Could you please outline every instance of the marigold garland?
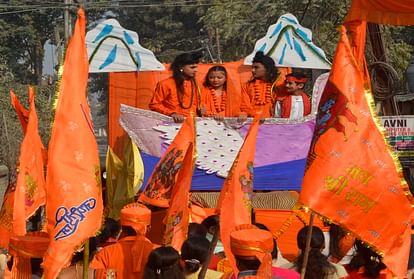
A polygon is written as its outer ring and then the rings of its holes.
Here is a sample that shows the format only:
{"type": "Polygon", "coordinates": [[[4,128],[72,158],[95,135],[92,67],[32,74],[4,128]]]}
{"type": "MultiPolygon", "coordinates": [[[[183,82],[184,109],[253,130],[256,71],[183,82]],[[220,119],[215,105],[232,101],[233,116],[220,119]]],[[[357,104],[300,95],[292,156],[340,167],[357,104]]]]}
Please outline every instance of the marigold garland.
{"type": "Polygon", "coordinates": [[[217,112],[219,113],[225,110],[227,96],[226,95],[226,91],[222,91],[221,99],[219,102],[219,99],[215,93],[216,91],[215,89],[211,89],[211,93],[213,98],[214,105],[217,112]]]}
{"type": "Polygon", "coordinates": [[[255,97],[254,95],[255,104],[258,105],[265,105],[272,102],[272,93],[271,95],[272,88],[272,84],[268,83],[265,84],[265,90],[264,90],[262,84],[264,83],[257,80],[256,80],[253,86],[254,87],[255,97]],[[263,95],[263,90],[264,92],[264,94],[263,95]]]}

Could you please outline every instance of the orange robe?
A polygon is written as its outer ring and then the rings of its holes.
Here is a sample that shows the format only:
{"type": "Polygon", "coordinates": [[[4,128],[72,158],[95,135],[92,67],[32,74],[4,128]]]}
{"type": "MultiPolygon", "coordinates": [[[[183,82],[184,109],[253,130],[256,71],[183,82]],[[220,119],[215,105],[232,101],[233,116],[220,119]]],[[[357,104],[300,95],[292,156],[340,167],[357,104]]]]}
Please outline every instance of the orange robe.
{"type": "Polygon", "coordinates": [[[274,113],[274,104],[275,92],[270,92],[272,84],[261,80],[255,80],[252,82],[248,82],[242,86],[242,92],[241,111],[247,113],[248,116],[254,116],[256,112],[262,111],[262,117],[266,118],[273,117],[274,113]]]}
{"type": "Polygon", "coordinates": [[[192,85],[191,80],[185,80],[183,85],[184,91],[183,97],[181,101],[179,99],[175,81],[172,77],[170,77],[158,83],[151,101],[148,107],[152,110],[169,116],[174,113],[180,114],[185,116],[189,116],[192,110],[197,116],[197,108],[201,100],[200,91],[200,87],[192,85]]]}
{"type": "Polygon", "coordinates": [[[102,270],[112,269],[116,271],[116,279],[128,279],[143,278],[144,270],[148,257],[155,246],[147,239],[141,242],[143,249],[140,272],[134,272],[133,258],[132,248],[136,241],[136,236],[129,236],[121,239],[118,243],[104,247],[102,250],[97,253],[90,264],[90,268],[97,269],[97,278],[106,278],[102,270]]]}
{"type": "Polygon", "coordinates": [[[203,86],[201,92],[201,101],[202,105],[206,110],[206,116],[210,116],[219,115],[225,117],[238,117],[241,112],[240,107],[241,99],[240,95],[235,91],[229,89],[224,92],[222,96],[218,97],[214,97],[214,90],[207,87],[203,86]],[[221,105],[224,100],[224,106],[221,105]]]}

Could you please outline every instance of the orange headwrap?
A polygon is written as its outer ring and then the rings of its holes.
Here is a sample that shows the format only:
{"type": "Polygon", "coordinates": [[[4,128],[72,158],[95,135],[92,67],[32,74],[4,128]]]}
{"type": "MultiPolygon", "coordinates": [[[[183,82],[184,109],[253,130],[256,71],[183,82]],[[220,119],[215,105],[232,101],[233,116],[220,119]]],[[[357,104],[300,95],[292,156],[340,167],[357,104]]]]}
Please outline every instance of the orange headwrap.
{"type": "Polygon", "coordinates": [[[148,241],[145,237],[146,232],[147,228],[151,223],[151,211],[146,207],[142,204],[138,203],[131,203],[122,208],[120,215],[120,222],[122,226],[129,226],[133,228],[137,234],[135,242],[132,248],[132,254],[134,266],[134,272],[141,272],[142,261],[145,248],[143,242],[148,241]]]}
{"type": "Polygon", "coordinates": [[[41,232],[30,232],[23,236],[14,236],[10,238],[9,249],[10,254],[14,256],[14,261],[11,273],[11,278],[32,278],[32,272],[31,267],[30,258],[43,258],[49,244],[49,238],[47,233],[41,232]]]}
{"type": "Polygon", "coordinates": [[[297,83],[306,83],[308,80],[309,79],[305,77],[301,78],[300,78],[293,76],[289,75],[291,76],[286,76],[285,80],[289,81],[293,81],[297,83]]]}
{"type": "Polygon", "coordinates": [[[131,203],[123,207],[120,213],[120,222],[122,226],[129,226],[133,228],[138,234],[145,235],[147,226],[151,224],[151,212],[145,205],[138,203],[131,203]]]}
{"type": "Polygon", "coordinates": [[[271,233],[267,231],[256,228],[253,226],[250,228],[245,227],[237,229],[230,234],[230,241],[231,249],[232,253],[236,256],[255,256],[261,263],[256,276],[262,276],[265,278],[271,278],[271,272],[272,260],[271,253],[273,249],[273,238],[271,233]]]}

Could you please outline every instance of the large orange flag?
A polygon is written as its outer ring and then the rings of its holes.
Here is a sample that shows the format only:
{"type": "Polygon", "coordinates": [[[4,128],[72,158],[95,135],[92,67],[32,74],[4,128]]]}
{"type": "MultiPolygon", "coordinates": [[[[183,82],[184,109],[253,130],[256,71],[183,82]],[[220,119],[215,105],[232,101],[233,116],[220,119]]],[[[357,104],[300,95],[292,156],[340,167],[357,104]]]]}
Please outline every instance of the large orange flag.
{"type": "Polygon", "coordinates": [[[86,95],[88,76],[88,60],[85,41],[85,17],[83,9],[79,9],[77,19],[72,37],[67,48],[54,121],[49,147],[46,184],[47,198],[46,202],[47,230],[50,236],[50,244],[44,258],[44,278],[56,278],[62,268],[69,263],[73,253],[85,240],[94,235],[101,226],[103,211],[100,174],[100,167],[97,144],[95,138],[86,95]]]}
{"type": "Polygon", "coordinates": [[[166,227],[164,234],[163,245],[170,245],[180,252],[182,244],[187,237],[190,211],[189,206],[189,193],[191,186],[195,157],[195,148],[196,144],[195,139],[195,134],[194,116],[190,115],[183,124],[178,134],[185,145],[182,151],[183,157],[181,168],[177,176],[177,180],[172,189],[170,205],[164,220],[166,227]]]}
{"type": "Polygon", "coordinates": [[[15,109],[20,122],[24,133],[26,133],[27,126],[28,122],[29,112],[20,102],[16,95],[15,95],[13,91],[10,91],[11,103],[15,109]]]}
{"type": "Polygon", "coordinates": [[[41,139],[38,132],[38,120],[35,105],[35,95],[32,87],[29,87],[29,101],[30,107],[28,120],[26,128],[26,132],[21,145],[19,161],[19,172],[17,178],[16,188],[14,193],[13,222],[13,229],[15,235],[26,235],[26,220],[33,215],[40,206],[45,204],[45,190],[44,167],[43,155],[44,149],[41,139]]]}
{"type": "Polygon", "coordinates": [[[384,136],[374,113],[373,99],[368,85],[364,83],[364,77],[355,61],[344,27],[342,27],[341,34],[332,66],[330,78],[320,102],[314,140],[309,154],[308,163],[299,199],[301,203],[318,213],[341,225],[361,239],[380,254],[384,256],[383,261],[394,274],[401,277],[405,275],[410,244],[409,235],[413,219],[412,198],[406,182],[403,177],[401,166],[384,139],[384,136]]]}
{"type": "Polygon", "coordinates": [[[182,172],[189,172],[193,173],[193,169],[185,169],[184,158],[189,147],[189,142],[194,143],[194,136],[188,128],[188,124],[184,124],[191,120],[187,119],[183,124],[180,130],[154,169],[150,177],[144,190],[139,197],[139,201],[151,205],[165,208],[169,207],[174,187],[178,182],[178,175],[183,176],[185,174],[179,174],[182,172]]]}
{"type": "Polygon", "coordinates": [[[226,255],[229,260],[233,270],[237,270],[235,259],[231,251],[230,244],[230,234],[236,226],[251,223],[251,213],[252,209],[251,200],[251,196],[253,192],[253,176],[254,160],[257,136],[259,128],[260,115],[258,114],[253,121],[245,138],[244,142],[235,159],[221,190],[217,206],[217,210],[220,215],[220,234],[226,255]]]}

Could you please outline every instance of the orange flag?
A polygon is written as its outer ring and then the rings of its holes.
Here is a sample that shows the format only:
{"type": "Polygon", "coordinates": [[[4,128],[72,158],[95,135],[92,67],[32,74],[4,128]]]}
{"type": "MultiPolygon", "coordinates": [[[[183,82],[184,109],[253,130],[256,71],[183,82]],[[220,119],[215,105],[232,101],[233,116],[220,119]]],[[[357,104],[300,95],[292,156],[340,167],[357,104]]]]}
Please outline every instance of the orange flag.
{"type": "Polygon", "coordinates": [[[193,173],[193,168],[188,169],[184,163],[184,158],[189,148],[190,143],[194,144],[194,128],[190,129],[188,122],[192,119],[187,119],[183,124],[180,130],[154,169],[150,177],[144,190],[139,197],[139,201],[151,205],[165,208],[169,207],[171,198],[172,197],[174,185],[181,182],[177,180],[180,173],[180,177],[187,177],[187,174],[181,174],[181,172],[188,172],[193,173]]]}
{"type": "Polygon", "coordinates": [[[5,193],[3,203],[0,212],[0,247],[8,250],[10,237],[11,237],[13,228],[13,217],[14,195],[16,180],[13,178],[11,178],[8,186],[5,193]]]}
{"type": "Polygon", "coordinates": [[[13,91],[10,91],[11,103],[15,109],[20,122],[24,133],[25,135],[26,131],[28,122],[29,112],[20,102],[16,95],[15,95],[13,91]]]}
{"type": "Polygon", "coordinates": [[[251,223],[251,213],[252,209],[251,200],[251,196],[253,192],[253,176],[254,160],[257,136],[259,128],[260,115],[257,114],[252,123],[246,136],[243,144],[236,157],[221,190],[217,206],[217,210],[220,215],[220,234],[226,256],[229,260],[233,270],[237,270],[235,259],[231,251],[230,244],[230,234],[236,226],[251,223]]]}
{"type": "Polygon", "coordinates": [[[85,15],[83,9],[79,9],[77,19],[72,37],[67,48],[54,121],[49,147],[48,165],[46,183],[47,198],[46,202],[47,230],[50,236],[50,244],[43,261],[44,271],[44,278],[56,278],[62,268],[69,263],[73,253],[85,240],[94,235],[101,226],[103,212],[100,173],[100,165],[97,145],[90,115],[90,110],[86,96],[89,67],[85,41],[85,15]]]}
{"type": "Polygon", "coordinates": [[[35,95],[32,87],[29,87],[29,101],[30,107],[28,120],[25,135],[21,144],[19,162],[19,172],[17,178],[16,188],[14,193],[13,222],[13,228],[14,234],[22,236],[26,234],[26,220],[33,215],[40,206],[45,204],[45,190],[44,167],[43,155],[44,149],[41,139],[38,132],[38,120],[35,105],[35,95]]]}
{"type": "Polygon", "coordinates": [[[172,187],[170,206],[164,219],[164,223],[166,227],[164,234],[163,245],[170,245],[180,252],[182,244],[187,237],[190,211],[189,206],[189,195],[194,167],[195,155],[195,134],[194,116],[191,114],[183,124],[177,136],[181,135],[181,140],[185,141],[182,152],[183,156],[181,167],[181,169],[177,175],[177,179],[175,184],[172,187]]]}
{"type": "Polygon", "coordinates": [[[383,261],[396,276],[404,276],[407,266],[401,263],[407,263],[410,244],[409,233],[413,219],[412,199],[399,162],[384,139],[383,129],[379,124],[374,113],[375,109],[369,86],[364,83],[364,74],[359,70],[347,37],[345,28],[342,26],[341,35],[333,62],[330,77],[320,102],[314,140],[309,154],[307,167],[299,199],[307,207],[344,227],[364,241],[380,254],[384,256],[383,261]]]}

